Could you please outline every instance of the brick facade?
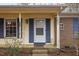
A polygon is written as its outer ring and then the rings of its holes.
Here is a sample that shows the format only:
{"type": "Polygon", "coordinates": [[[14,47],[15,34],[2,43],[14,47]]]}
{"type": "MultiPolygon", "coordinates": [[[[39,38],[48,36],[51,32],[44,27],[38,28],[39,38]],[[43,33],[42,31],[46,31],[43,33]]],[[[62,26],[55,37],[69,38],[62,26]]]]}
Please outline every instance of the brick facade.
{"type": "Polygon", "coordinates": [[[68,46],[73,45],[73,41],[72,43],[73,39],[73,18],[69,18],[67,17],[65,18],[64,16],[62,19],[61,17],[60,23],[63,23],[64,25],[64,30],[61,30],[60,33],[60,39],[61,39],[60,41],[61,43],[60,42],[61,48],[65,46],[68,46]]]}

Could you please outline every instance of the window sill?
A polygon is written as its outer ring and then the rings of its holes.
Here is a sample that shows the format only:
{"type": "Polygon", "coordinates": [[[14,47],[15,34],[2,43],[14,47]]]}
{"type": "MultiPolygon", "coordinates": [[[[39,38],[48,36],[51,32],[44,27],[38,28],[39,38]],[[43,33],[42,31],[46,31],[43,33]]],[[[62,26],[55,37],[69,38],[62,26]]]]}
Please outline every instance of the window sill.
{"type": "Polygon", "coordinates": [[[16,37],[6,37],[3,39],[19,39],[16,37]]]}

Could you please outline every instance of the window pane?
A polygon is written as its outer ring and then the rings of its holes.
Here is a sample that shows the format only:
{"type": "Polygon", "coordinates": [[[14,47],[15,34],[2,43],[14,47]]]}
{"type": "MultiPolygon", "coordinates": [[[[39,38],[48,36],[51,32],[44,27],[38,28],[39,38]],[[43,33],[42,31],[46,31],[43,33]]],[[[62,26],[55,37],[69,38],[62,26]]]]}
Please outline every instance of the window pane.
{"type": "Polygon", "coordinates": [[[36,35],[43,35],[43,28],[36,28],[36,35]]]}

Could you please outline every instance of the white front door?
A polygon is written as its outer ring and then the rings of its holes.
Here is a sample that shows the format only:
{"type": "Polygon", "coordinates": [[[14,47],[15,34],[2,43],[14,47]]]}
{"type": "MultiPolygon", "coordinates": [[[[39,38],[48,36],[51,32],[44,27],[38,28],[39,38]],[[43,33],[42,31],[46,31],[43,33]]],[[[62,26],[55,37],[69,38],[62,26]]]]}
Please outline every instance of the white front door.
{"type": "Polygon", "coordinates": [[[45,31],[46,29],[45,26],[46,28],[45,24],[45,20],[43,19],[37,19],[39,20],[34,20],[34,43],[45,43],[46,41],[46,34],[45,31]]]}

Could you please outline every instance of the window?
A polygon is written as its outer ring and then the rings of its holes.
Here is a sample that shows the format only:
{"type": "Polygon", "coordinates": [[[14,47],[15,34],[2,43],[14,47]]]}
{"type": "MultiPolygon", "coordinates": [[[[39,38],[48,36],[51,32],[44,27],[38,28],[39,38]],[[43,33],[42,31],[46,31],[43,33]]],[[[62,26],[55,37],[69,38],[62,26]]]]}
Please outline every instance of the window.
{"type": "Polygon", "coordinates": [[[16,20],[14,20],[8,19],[10,20],[5,20],[5,25],[6,37],[16,37],[16,20]]]}
{"type": "Polygon", "coordinates": [[[64,30],[64,24],[62,23],[60,23],[60,30],[64,30]]]}
{"type": "Polygon", "coordinates": [[[44,35],[44,22],[45,24],[44,20],[35,20],[36,31],[36,35],[44,35]]]}
{"type": "Polygon", "coordinates": [[[78,18],[74,18],[73,23],[73,35],[74,39],[79,39],[79,19],[78,18]]]}
{"type": "Polygon", "coordinates": [[[79,33],[78,32],[74,32],[74,37],[75,39],[79,39],[79,33]]]}

